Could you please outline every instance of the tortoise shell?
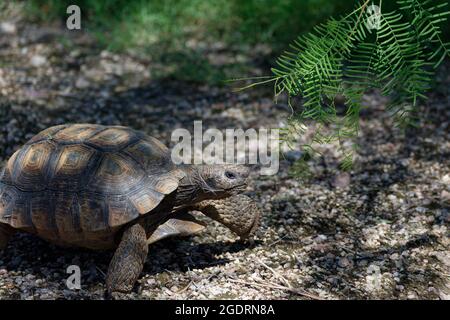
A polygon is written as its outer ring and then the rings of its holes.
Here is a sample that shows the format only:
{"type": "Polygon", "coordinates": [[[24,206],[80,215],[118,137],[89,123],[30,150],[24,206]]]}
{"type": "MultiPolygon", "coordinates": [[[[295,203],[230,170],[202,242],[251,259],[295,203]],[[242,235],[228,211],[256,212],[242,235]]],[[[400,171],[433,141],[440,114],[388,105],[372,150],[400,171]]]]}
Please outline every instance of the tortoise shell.
{"type": "Polygon", "coordinates": [[[46,129],[35,136],[13,154],[0,174],[0,222],[34,234],[55,243],[96,248],[110,247],[115,233],[121,226],[150,212],[159,204],[166,195],[174,191],[184,174],[172,164],[169,150],[157,139],[126,127],[88,124],[73,124],[56,126],[46,129]]]}

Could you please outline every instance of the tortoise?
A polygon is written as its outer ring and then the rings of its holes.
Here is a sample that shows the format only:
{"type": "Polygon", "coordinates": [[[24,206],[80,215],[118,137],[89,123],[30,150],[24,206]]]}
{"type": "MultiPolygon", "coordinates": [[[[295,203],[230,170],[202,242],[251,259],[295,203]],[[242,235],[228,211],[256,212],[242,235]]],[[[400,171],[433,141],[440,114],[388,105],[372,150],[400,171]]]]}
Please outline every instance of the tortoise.
{"type": "Polygon", "coordinates": [[[259,224],[260,212],[254,201],[242,193],[247,185],[249,169],[242,165],[202,165],[174,164],[169,149],[157,139],[127,127],[90,124],[69,124],[50,127],[37,134],[11,156],[0,174],[0,250],[5,248],[11,236],[17,231],[30,233],[57,245],[81,247],[97,250],[115,249],[106,277],[106,289],[108,294],[130,292],[141,273],[148,251],[148,245],[166,237],[196,234],[205,228],[205,223],[198,220],[189,212],[195,210],[221,223],[244,239],[252,234],[259,224]]]}

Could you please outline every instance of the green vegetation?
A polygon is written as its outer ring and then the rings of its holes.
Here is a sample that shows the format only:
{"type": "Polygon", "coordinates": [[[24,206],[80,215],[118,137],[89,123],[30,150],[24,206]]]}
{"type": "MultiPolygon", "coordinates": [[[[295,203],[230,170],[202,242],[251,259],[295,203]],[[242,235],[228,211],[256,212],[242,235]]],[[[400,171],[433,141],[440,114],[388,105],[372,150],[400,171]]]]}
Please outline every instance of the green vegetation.
{"type": "Polygon", "coordinates": [[[432,86],[434,79],[434,71],[446,57],[450,57],[450,44],[442,32],[442,25],[447,26],[447,18],[450,14],[447,3],[441,1],[421,0],[397,0],[398,10],[386,11],[381,1],[377,2],[382,14],[375,15],[374,7],[368,5],[373,1],[365,0],[350,13],[336,19],[331,17],[327,22],[317,25],[312,32],[300,37],[291,44],[291,49],[280,56],[277,61],[277,67],[272,69],[274,76],[260,83],[275,82],[275,97],[285,92],[290,97],[302,97],[302,102],[299,106],[292,104],[291,130],[287,130],[286,141],[293,131],[303,135],[306,130],[306,125],[311,120],[320,126],[309,144],[303,146],[308,153],[314,153],[314,145],[337,142],[344,157],[342,165],[344,169],[351,167],[353,150],[346,147],[345,141],[358,135],[363,95],[371,89],[379,89],[382,95],[391,98],[387,108],[401,128],[414,123],[419,102],[427,98],[426,93],[432,86]],[[344,103],[343,107],[335,103],[340,98],[344,103]]]}
{"type": "MultiPolygon", "coordinates": [[[[247,75],[252,59],[246,59],[252,52],[253,47],[258,44],[265,44],[271,50],[258,60],[273,66],[276,57],[298,36],[310,31],[314,26],[332,16],[336,16],[353,9],[355,1],[305,0],[171,0],[27,0],[24,5],[30,17],[43,21],[58,20],[64,22],[67,16],[66,9],[69,4],[78,4],[82,11],[82,24],[84,29],[95,35],[102,46],[112,50],[122,51],[127,50],[140,53],[165,66],[171,66],[162,72],[160,76],[170,76],[183,80],[219,84],[228,79],[247,75]],[[234,57],[241,55],[243,59],[229,59],[223,63],[215,63],[214,56],[210,57],[205,53],[211,45],[219,42],[223,46],[232,50],[234,57]]],[[[390,10],[395,7],[394,1],[385,1],[384,8],[390,10]]]]}
{"type": "Polygon", "coordinates": [[[248,0],[244,1],[232,0],[217,0],[213,1],[203,0],[83,0],[79,1],[61,0],[32,0],[27,3],[28,12],[33,16],[44,20],[53,19],[64,19],[66,15],[65,11],[68,5],[75,3],[81,7],[84,17],[88,19],[88,27],[93,31],[99,33],[99,39],[113,48],[122,49],[129,46],[146,46],[163,42],[184,42],[189,39],[194,38],[198,39],[221,40],[238,45],[245,44],[269,43],[281,46],[290,41],[301,32],[308,30],[318,22],[337,12],[348,9],[349,5],[327,0],[248,0]]]}
{"type": "MultiPolygon", "coordinates": [[[[25,4],[30,17],[45,20],[66,18],[65,10],[69,4],[76,3],[82,8],[83,27],[97,37],[101,45],[113,50],[138,52],[169,68],[160,74],[183,80],[221,84],[224,80],[246,76],[255,57],[255,45],[264,44],[271,49],[256,59],[273,66],[274,77],[269,77],[260,83],[275,82],[275,96],[285,93],[290,97],[301,97],[301,104],[291,104],[293,113],[284,138],[289,144],[293,132],[303,134],[309,121],[318,122],[319,128],[311,143],[304,146],[308,155],[315,154],[314,144],[338,142],[344,157],[343,168],[350,168],[354,148],[344,147],[344,142],[358,135],[363,93],[376,88],[391,99],[389,110],[400,125],[411,124],[416,116],[417,106],[433,83],[435,69],[450,53],[449,41],[450,25],[447,21],[449,1],[413,0],[384,1],[380,0],[343,1],[321,0],[126,0],[30,0],[25,4]],[[380,5],[382,13],[379,30],[367,28],[368,10],[371,4],[380,5]],[[215,55],[209,55],[215,45],[225,48],[231,59],[217,63],[215,55]],[[281,53],[292,41],[291,50],[281,53]]],[[[304,166],[301,162],[297,166],[301,172],[304,166]]]]}
{"type": "Polygon", "coordinates": [[[229,78],[240,77],[247,74],[248,60],[244,58],[252,52],[253,45],[266,43],[271,52],[262,59],[272,64],[275,57],[294,39],[331,15],[346,11],[353,6],[350,1],[310,0],[213,0],[83,0],[79,1],[63,0],[28,0],[25,5],[29,16],[43,21],[56,20],[64,21],[67,16],[66,9],[69,4],[78,4],[82,10],[83,28],[96,36],[101,45],[111,50],[129,50],[142,53],[156,61],[171,67],[169,74],[179,79],[213,83],[218,84],[229,78]],[[237,54],[243,55],[244,59],[219,65],[206,56],[205,52],[210,45],[219,42],[237,54]]]}

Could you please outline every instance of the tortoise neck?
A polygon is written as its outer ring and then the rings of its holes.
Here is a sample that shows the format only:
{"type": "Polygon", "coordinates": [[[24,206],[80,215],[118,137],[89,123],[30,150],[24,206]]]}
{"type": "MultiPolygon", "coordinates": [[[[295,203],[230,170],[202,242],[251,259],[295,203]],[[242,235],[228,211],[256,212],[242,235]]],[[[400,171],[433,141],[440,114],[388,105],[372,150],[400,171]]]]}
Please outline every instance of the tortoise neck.
{"type": "Polygon", "coordinates": [[[204,200],[204,193],[201,187],[201,175],[197,166],[193,165],[184,165],[182,168],[186,174],[180,181],[179,186],[177,190],[175,201],[175,206],[189,206],[200,201],[204,200]]]}

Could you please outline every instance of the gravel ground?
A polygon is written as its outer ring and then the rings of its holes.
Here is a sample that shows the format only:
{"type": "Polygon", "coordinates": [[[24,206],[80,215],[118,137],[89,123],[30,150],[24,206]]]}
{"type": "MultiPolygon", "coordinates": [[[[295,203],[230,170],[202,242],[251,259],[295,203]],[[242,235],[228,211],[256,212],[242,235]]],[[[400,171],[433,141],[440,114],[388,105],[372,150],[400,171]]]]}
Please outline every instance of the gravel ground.
{"type": "MultiPolygon", "coordinates": [[[[167,239],[152,246],[143,272],[134,292],[124,297],[130,299],[447,299],[450,295],[450,263],[448,229],[450,202],[450,133],[449,129],[450,79],[448,66],[440,70],[440,83],[421,110],[423,114],[420,127],[404,134],[395,128],[384,110],[385,101],[375,93],[367,95],[356,165],[350,174],[339,172],[337,158],[332,144],[321,147],[324,156],[310,163],[314,178],[301,182],[289,176],[289,169],[298,152],[291,152],[281,161],[279,174],[268,177],[253,173],[248,193],[257,200],[263,211],[262,224],[253,241],[241,242],[228,230],[213,221],[201,235],[184,239],[167,239]]],[[[0,161],[4,161],[30,137],[48,126],[70,122],[83,122],[126,125],[147,132],[170,145],[170,133],[177,127],[192,129],[193,121],[202,119],[204,127],[229,128],[278,127],[290,113],[285,103],[274,104],[269,91],[258,89],[234,94],[230,87],[214,87],[153,77],[154,62],[129,54],[120,55],[99,49],[93,40],[81,33],[69,33],[56,26],[39,26],[23,22],[19,16],[10,15],[0,21],[0,161]]],[[[59,248],[29,235],[17,234],[0,257],[0,299],[103,299],[104,277],[112,253],[59,248]],[[70,290],[65,286],[67,265],[78,264],[82,272],[82,290],[70,290]]],[[[213,59],[225,53],[212,50],[204,52],[213,59]]]]}

